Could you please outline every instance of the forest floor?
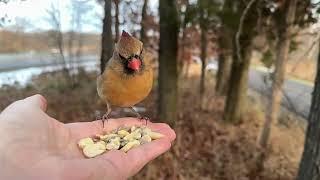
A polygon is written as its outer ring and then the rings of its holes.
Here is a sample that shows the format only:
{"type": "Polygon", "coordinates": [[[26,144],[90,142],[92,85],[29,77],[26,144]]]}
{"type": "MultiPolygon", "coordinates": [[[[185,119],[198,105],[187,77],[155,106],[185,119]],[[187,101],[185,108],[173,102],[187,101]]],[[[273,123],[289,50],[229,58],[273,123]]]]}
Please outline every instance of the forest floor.
{"type": "MultiPolygon", "coordinates": [[[[199,110],[198,90],[194,83],[199,81],[198,73],[191,73],[189,78],[185,78],[181,82],[179,92],[179,111],[175,129],[177,138],[169,152],[151,162],[138,174],[131,179],[182,179],[245,180],[249,179],[282,180],[290,180],[295,178],[304,143],[304,130],[294,117],[290,118],[290,122],[279,121],[272,124],[272,132],[268,149],[263,150],[256,144],[261,131],[264,119],[263,102],[255,95],[248,97],[249,103],[245,118],[235,125],[223,121],[222,116],[224,104],[224,97],[214,97],[214,79],[207,79],[207,98],[205,110],[199,110]],[[263,169],[257,169],[257,162],[262,152],[266,155],[263,169]]],[[[66,80],[61,73],[46,73],[34,78],[27,87],[7,86],[0,89],[0,111],[13,101],[37,93],[43,94],[48,99],[48,113],[55,118],[64,122],[89,121],[94,120],[97,114],[104,111],[105,107],[96,94],[95,80],[96,74],[82,71],[73,78],[73,84],[66,80]]],[[[139,105],[148,108],[144,114],[156,120],[156,103],[157,91],[155,87],[150,96],[139,105]]],[[[117,110],[114,116],[126,116],[130,114],[124,114],[117,110]]]]}

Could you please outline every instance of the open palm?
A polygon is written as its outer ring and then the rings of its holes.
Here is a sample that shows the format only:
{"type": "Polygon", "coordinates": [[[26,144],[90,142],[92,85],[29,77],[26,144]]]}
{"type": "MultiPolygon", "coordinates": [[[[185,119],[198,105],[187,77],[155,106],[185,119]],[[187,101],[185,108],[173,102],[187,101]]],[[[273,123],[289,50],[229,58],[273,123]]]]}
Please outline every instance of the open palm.
{"type": "Polygon", "coordinates": [[[76,145],[79,139],[111,130],[123,125],[138,125],[142,123],[139,120],[132,118],[111,119],[105,125],[105,129],[102,129],[101,121],[78,123],[64,124],[45,114],[46,106],[46,101],[41,95],[36,95],[16,102],[5,109],[0,115],[0,179],[125,179],[137,173],[143,166],[156,157],[165,152],[170,148],[172,142],[175,138],[175,133],[168,125],[161,123],[148,123],[148,127],[165,135],[162,139],[156,140],[133,149],[126,153],[117,150],[111,151],[92,159],[85,159],[82,153],[76,145]]]}

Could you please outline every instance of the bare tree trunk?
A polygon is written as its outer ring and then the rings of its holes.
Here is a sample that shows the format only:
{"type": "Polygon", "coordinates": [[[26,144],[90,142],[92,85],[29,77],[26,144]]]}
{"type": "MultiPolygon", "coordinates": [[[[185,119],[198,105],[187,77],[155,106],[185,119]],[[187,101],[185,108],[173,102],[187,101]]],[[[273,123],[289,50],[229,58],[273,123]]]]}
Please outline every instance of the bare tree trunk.
{"type": "MultiPolygon", "coordinates": [[[[189,63],[187,62],[186,61],[185,56],[186,38],[187,33],[186,31],[187,21],[186,14],[188,14],[190,10],[190,7],[189,0],[186,0],[185,4],[186,6],[186,8],[182,26],[181,30],[182,32],[182,36],[181,43],[179,47],[180,49],[180,53],[178,65],[178,72],[180,78],[181,76],[182,78],[183,74],[185,63],[189,63]]],[[[184,73],[187,74],[189,73],[184,73]]]]}
{"type": "Polygon", "coordinates": [[[308,124],[305,141],[304,150],[302,156],[298,173],[297,180],[319,180],[320,178],[320,149],[320,52],[318,55],[318,59],[317,74],[315,82],[314,89],[312,95],[312,102],[310,112],[308,119],[308,124]]]}
{"type": "Polygon", "coordinates": [[[244,111],[246,107],[246,103],[247,87],[249,69],[251,58],[252,50],[251,45],[247,45],[249,46],[243,46],[244,55],[241,62],[237,58],[237,56],[234,52],[233,56],[233,60],[230,80],[229,81],[229,89],[228,91],[226,103],[224,111],[224,120],[231,122],[237,122],[241,120],[244,111]]]}
{"type": "Polygon", "coordinates": [[[101,74],[104,70],[105,66],[107,62],[111,57],[113,52],[112,27],[111,5],[111,0],[105,0],[104,11],[103,28],[102,36],[101,53],[101,60],[100,58],[101,64],[100,63],[101,74]]]}
{"type": "Polygon", "coordinates": [[[148,0],[144,0],[144,3],[142,9],[142,13],[141,26],[140,37],[142,42],[146,44],[147,43],[146,28],[147,14],[148,0]]]}
{"type": "MultiPolygon", "coordinates": [[[[238,29],[236,33],[232,32],[230,37],[233,37],[232,41],[232,45],[233,59],[230,79],[229,82],[229,87],[227,96],[226,103],[224,110],[224,115],[223,117],[225,121],[233,122],[237,122],[241,120],[243,116],[244,110],[246,109],[247,105],[246,101],[248,81],[249,68],[252,54],[252,40],[255,35],[254,27],[256,27],[257,23],[256,8],[257,10],[257,0],[250,0],[247,4],[243,4],[243,9],[239,20],[238,29]]],[[[235,2],[235,1],[226,1],[230,3],[235,2]]],[[[233,7],[231,3],[230,6],[233,7]]]]}
{"type": "MultiPolygon", "coordinates": [[[[71,28],[73,29],[69,32],[68,47],[68,55],[69,65],[68,69],[71,69],[71,72],[74,68],[75,70],[75,66],[73,62],[74,60],[74,52],[73,54],[74,44],[75,32],[72,30],[75,28],[71,28]]],[[[70,79],[72,79],[71,84],[72,82],[72,87],[76,82],[77,81],[75,77],[76,76],[71,76],[70,79]]]]}
{"type": "Polygon", "coordinates": [[[116,43],[119,39],[119,24],[120,26],[119,19],[119,1],[121,0],[114,0],[115,8],[115,27],[114,25],[115,29],[115,41],[116,43]]]}
{"type": "Polygon", "coordinates": [[[75,36],[74,36],[75,34],[73,30],[69,32],[68,47],[68,56],[70,61],[73,61],[73,48],[74,42],[73,44],[74,40],[75,36]]]}
{"type": "Polygon", "coordinates": [[[205,28],[202,28],[201,31],[201,54],[200,56],[202,64],[201,69],[200,89],[200,109],[203,109],[205,92],[205,81],[206,69],[206,65],[207,47],[207,32],[205,28]]]}
{"type": "Polygon", "coordinates": [[[266,147],[269,138],[271,127],[271,123],[275,121],[277,118],[281,104],[282,94],[281,89],[282,91],[282,87],[284,80],[284,76],[286,63],[289,49],[290,42],[291,41],[285,38],[280,38],[278,43],[277,50],[277,60],[275,66],[275,71],[273,75],[274,80],[273,78],[272,90],[270,98],[269,105],[267,106],[266,117],[266,118],[260,140],[260,144],[262,147],[266,147]]]}
{"type": "Polygon", "coordinates": [[[227,94],[228,90],[228,84],[230,76],[232,64],[232,59],[231,55],[221,52],[219,55],[218,70],[217,75],[216,90],[216,94],[220,96],[223,96],[227,94]]]}
{"type": "Polygon", "coordinates": [[[64,39],[63,34],[61,30],[61,26],[59,21],[59,27],[57,31],[56,37],[56,41],[59,51],[60,57],[63,63],[63,68],[66,73],[67,77],[68,78],[70,74],[69,75],[69,71],[67,67],[67,63],[65,58],[64,45],[63,43],[64,39]]]}
{"type": "Polygon", "coordinates": [[[201,70],[200,89],[199,87],[200,93],[199,91],[200,97],[200,109],[203,109],[204,102],[205,88],[205,83],[206,65],[207,47],[207,28],[208,26],[205,15],[205,3],[203,0],[199,0],[198,3],[200,16],[199,20],[200,28],[200,58],[202,63],[201,70]]]}
{"type": "Polygon", "coordinates": [[[61,30],[61,28],[57,33],[57,44],[59,51],[60,56],[63,63],[63,73],[68,82],[70,82],[71,87],[72,86],[74,85],[74,81],[72,77],[71,76],[68,66],[68,64],[65,58],[64,45],[63,43],[64,39],[63,34],[61,30]]]}
{"type": "Polygon", "coordinates": [[[78,45],[76,53],[76,57],[78,61],[82,55],[82,51],[83,41],[83,37],[81,33],[79,33],[78,38],[78,45]]]}
{"type": "Polygon", "coordinates": [[[63,39],[63,35],[61,31],[62,30],[59,30],[57,36],[57,43],[60,55],[63,62],[65,66],[65,68],[67,68],[66,65],[67,64],[65,59],[64,50],[63,39]]]}
{"type": "Polygon", "coordinates": [[[69,68],[68,70],[67,63],[65,58],[64,45],[64,38],[61,27],[61,11],[59,7],[59,4],[55,4],[52,2],[49,9],[47,9],[47,12],[49,16],[48,22],[52,27],[55,30],[53,34],[54,38],[55,44],[59,50],[60,58],[63,64],[63,73],[66,79],[70,82],[72,82],[69,84],[73,85],[74,83],[70,75],[69,68]]]}
{"type": "Polygon", "coordinates": [[[222,96],[227,94],[228,90],[228,84],[230,76],[232,64],[232,36],[230,32],[225,28],[221,27],[218,40],[220,52],[219,53],[218,69],[217,76],[217,80],[215,88],[216,90],[216,94],[222,96]]]}
{"type": "Polygon", "coordinates": [[[185,54],[185,45],[186,35],[185,28],[183,28],[182,31],[183,31],[182,34],[183,32],[182,36],[181,45],[179,46],[180,50],[180,54],[178,64],[178,72],[180,78],[183,73],[183,71],[184,67],[183,69],[185,62],[184,58],[185,54]]]}
{"type": "Polygon", "coordinates": [[[285,19],[284,27],[280,25],[279,29],[279,39],[277,43],[277,54],[275,66],[275,71],[273,76],[273,80],[272,89],[269,105],[267,106],[266,117],[260,140],[260,144],[262,147],[266,147],[270,134],[271,129],[271,125],[277,118],[281,105],[282,93],[282,89],[285,77],[285,71],[288,58],[289,51],[291,39],[290,40],[291,32],[291,25],[294,21],[296,8],[297,0],[287,0],[284,5],[289,7],[284,13],[285,19]]]}
{"type": "Polygon", "coordinates": [[[179,27],[177,10],[175,1],[169,0],[159,0],[160,24],[160,33],[159,56],[159,74],[158,78],[159,84],[159,91],[158,89],[159,97],[159,105],[158,110],[159,118],[173,127],[178,116],[177,115],[178,76],[177,67],[178,37],[178,25],[179,27]]]}

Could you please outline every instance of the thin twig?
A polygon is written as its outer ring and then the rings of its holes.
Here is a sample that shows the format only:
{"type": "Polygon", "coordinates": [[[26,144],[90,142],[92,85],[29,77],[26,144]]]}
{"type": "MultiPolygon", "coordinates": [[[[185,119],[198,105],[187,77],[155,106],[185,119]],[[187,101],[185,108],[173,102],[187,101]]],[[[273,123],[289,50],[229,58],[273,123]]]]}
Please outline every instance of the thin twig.
{"type": "MultiPolygon", "coordinates": [[[[302,113],[304,112],[299,112],[298,110],[292,101],[290,97],[286,92],[284,88],[279,88],[282,93],[283,97],[286,99],[287,103],[287,108],[292,112],[295,114],[299,115],[304,118],[306,119],[307,118],[305,114],[302,113]]],[[[270,87],[266,82],[266,80],[264,83],[267,88],[267,89],[271,89],[272,88],[272,84],[270,87]]],[[[273,73],[268,73],[269,79],[273,79],[271,75],[273,73]]],[[[279,84],[276,84],[276,86],[281,87],[279,84]]],[[[284,106],[286,106],[285,103],[284,106]]]]}
{"type": "Polygon", "coordinates": [[[310,54],[310,53],[314,47],[319,42],[320,38],[320,34],[318,33],[316,38],[312,43],[311,45],[303,55],[299,58],[297,62],[292,69],[290,73],[292,73],[296,70],[298,66],[298,65],[303,61],[299,60],[306,56],[310,54]]]}
{"type": "Polygon", "coordinates": [[[303,113],[300,113],[297,109],[294,104],[291,100],[289,95],[287,94],[285,90],[281,88],[280,90],[282,91],[283,96],[287,101],[288,105],[288,109],[289,109],[294,112],[294,113],[303,117],[306,118],[303,113]]]}
{"type": "Polygon", "coordinates": [[[253,4],[256,0],[251,0],[247,5],[241,16],[238,30],[236,34],[236,44],[238,60],[241,62],[242,61],[241,52],[240,41],[240,37],[242,33],[244,21],[248,12],[253,4]]]}

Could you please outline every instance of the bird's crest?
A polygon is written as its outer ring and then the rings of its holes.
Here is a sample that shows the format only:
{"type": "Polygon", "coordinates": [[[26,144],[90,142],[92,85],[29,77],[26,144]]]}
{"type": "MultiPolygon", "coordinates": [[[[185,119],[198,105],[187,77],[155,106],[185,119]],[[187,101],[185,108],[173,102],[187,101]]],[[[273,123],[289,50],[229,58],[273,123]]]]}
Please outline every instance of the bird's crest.
{"type": "Polygon", "coordinates": [[[133,54],[139,55],[142,49],[143,44],[141,44],[143,43],[125,31],[122,31],[122,33],[117,44],[117,52],[121,54],[122,56],[127,58],[133,54]]]}

